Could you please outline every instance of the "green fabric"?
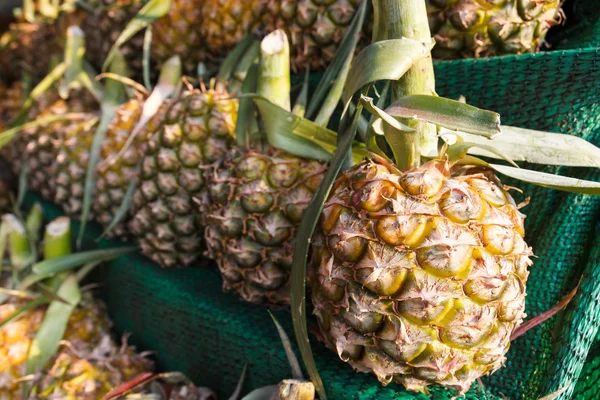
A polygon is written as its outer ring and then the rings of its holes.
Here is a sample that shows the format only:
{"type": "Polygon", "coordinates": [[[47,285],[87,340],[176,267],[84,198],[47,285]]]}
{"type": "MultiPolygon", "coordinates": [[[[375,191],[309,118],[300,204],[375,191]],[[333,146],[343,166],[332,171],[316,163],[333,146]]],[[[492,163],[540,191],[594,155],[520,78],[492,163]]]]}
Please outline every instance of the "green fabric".
{"type": "MultiPolygon", "coordinates": [[[[600,5],[597,0],[574,0],[572,6],[572,15],[567,16],[567,24],[571,23],[570,18],[575,20],[571,27],[567,28],[560,32],[555,40],[552,41],[556,43],[556,48],[561,49],[594,48],[600,47],[600,5]]],[[[560,26],[552,29],[559,30],[560,26]]]]}

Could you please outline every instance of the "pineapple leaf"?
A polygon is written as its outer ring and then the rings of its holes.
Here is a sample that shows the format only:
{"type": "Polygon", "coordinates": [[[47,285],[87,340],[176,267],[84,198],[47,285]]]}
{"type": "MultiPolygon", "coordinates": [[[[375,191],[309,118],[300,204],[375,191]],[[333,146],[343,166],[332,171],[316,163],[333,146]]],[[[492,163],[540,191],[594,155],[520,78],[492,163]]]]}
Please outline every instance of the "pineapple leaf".
{"type": "Polygon", "coordinates": [[[96,170],[100,157],[100,153],[106,132],[116,113],[116,105],[111,102],[104,102],[101,106],[101,118],[94,135],[90,152],[90,158],[87,167],[84,190],[83,202],[80,219],[81,222],[77,239],[77,247],[80,248],[92,203],[96,182],[96,170]]]}
{"type": "Polygon", "coordinates": [[[26,229],[30,239],[31,243],[38,243],[40,237],[40,233],[44,218],[42,206],[39,202],[36,202],[31,209],[26,219],[25,223],[26,229]]]}
{"type": "Polygon", "coordinates": [[[151,65],[150,61],[152,40],[153,32],[152,25],[148,25],[146,30],[144,34],[142,66],[143,78],[144,85],[147,90],[150,91],[152,90],[152,84],[150,78],[150,71],[151,65]]]}
{"type": "Polygon", "coordinates": [[[310,65],[306,71],[299,95],[297,96],[296,101],[292,109],[292,113],[300,117],[304,117],[306,113],[306,108],[308,96],[308,92],[310,77],[310,65]]]}
{"type": "MultiPolygon", "coordinates": [[[[297,116],[259,96],[252,96],[262,118],[263,127],[269,138],[269,142],[275,147],[284,146],[280,148],[298,156],[324,161],[329,161],[337,146],[337,134],[333,131],[318,125],[311,121],[297,116]],[[274,137],[275,141],[271,141],[274,137]]],[[[363,143],[354,142],[352,155],[355,162],[358,162],[368,155],[363,143]]]]}
{"type": "Polygon", "coordinates": [[[363,87],[369,84],[382,80],[397,80],[401,78],[415,62],[428,55],[433,45],[433,41],[423,42],[407,38],[401,38],[376,42],[363,49],[356,57],[348,74],[347,84],[344,90],[343,99],[347,109],[349,101],[354,94],[363,87]]]}
{"type": "Polygon", "coordinates": [[[217,74],[216,79],[219,82],[227,82],[232,76],[236,67],[241,59],[250,48],[257,41],[255,37],[251,35],[248,35],[241,41],[231,50],[223,61],[221,65],[217,74]]]}
{"type": "Polygon", "coordinates": [[[343,39],[334,58],[325,71],[314,92],[308,105],[306,114],[309,119],[315,119],[319,125],[324,125],[321,121],[328,121],[332,111],[329,111],[337,106],[343,89],[356,48],[361,30],[366,14],[366,7],[368,2],[364,2],[357,11],[351,23],[347,29],[343,39]],[[329,91],[329,95],[325,98],[328,90],[332,83],[334,87],[329,91]],[[318,110],[318,114],[323,117],[314,117],[318,110]]]}
{"type": "Polygon", "coordinates": [[[134,178],[129,182],[126,193],[118,209],[110,223],[98,238],[96,241],[99,241],[106,237],[122,220],[127,214],[129,210],[133,196],[137,184],[137,180],[138,179],[134,178]]]}
{"type": "Polygon", "coordinates": [[[85,119],[89,118],[89,114],[83,113],[70,113],[62,115],[52,115],[47,117],[39,118],[31,122],[25,123],[6,130],[0,134],[0,149],[10,142],[16,134],[27,129],[45,125],[55,122],[59,121],[68,120],[85,119]]]}
{"type": "Polygon", "coordinates": [[[461,102],[441,97],[425,95],[413,95],[403,97],[397,100],[384,111],[396,118],[409,118],[428,122],[445,128],[462,131],[491,138],[500,134],[500,115],[497,113],[477,108],[461,102]]]}
{"type": "MultiPolygon", "coordinates": [[[[28,182],[29,164],[27,158],[23,155],[22,165],[20,173],[18,179],[18,191],[16,200],[16,204],[17,208],[21,207],[26,194],[28,189],[28,182]]],[[[0,133],[0,137],[2,136],[0,133]]],[[[2,147],[0,144],[0,148],[2,147]]]]}
{"type": "Polygon", "coordinates": [[[266,132],[269,143],[274,146],[299,156],[322,161],[326,161],[330,159],[332,154],[335,149],[336,137],[335,132],[319,126],[310,121],[299,117],[264,98],[259,96],[254,96],[254,102],[259,110],[261,117],[263,127],[266,132]]]}
{"type": "Polygon", "coordinates": [[[553,392],[538,399],[539,400],[554,400],[558,398],[565,392],[568,390],[570,385],[566,385],[568,386],[563,386],[563,387],[553,392]]]}
{"type": "MultiPolygon", "coordinates": [[[[515,161],[522,161],[546,165],[552,165],[600,168],[600,149],[583,139],[570,135],[532,130],[508,126],[501,126],[502,134],[497,136],[491,141],[477,136],[462,132],[439,131],[443,137],[447,133],[459,136],[464,140],[475,143],[484,143],[492,146],[515,161]]],[[[483,148],[474,148],[469,150],[471,154],[495,158],[503,158],[483,148]]]]}
{"type": "Polygon", "coordinates": [[[150,0],[143,6],[137,14],[128,24],[119,36],[110,51],[103,65],[103,70],[107,69],[119,48],[135,35],[136,33],[145,28],[157,19],[162,17],[167,14],[171,6],[171,0],[150,0]]]}
{"type": "MultiPolygon", "coordinates": [[[[52,71],[46,76],[33,88],[24,102],[21,110],[14,121],[13,126],[17,126],[23,124],[25,121],[28,113],[37,98],[43,94],[56,82],[63,76],[67,68],[67,64],[64,61],[52,69],[52,71]]],[[[3,144],[0,140],[0,148],[3,144]]]]}
{"type": "Polygon", "coordinates": [[[325,389],[314,360],[308,334],[306,315],[306,268],[310,243],[326,199],[329,195],[334,182],[346,159],[347,154],[351,147],[358,128],[359,119],[363,107],[359,104],[354,113],[351,122],[349,118],[345,119],[340,130],[341,137],[329,167],[317,191],[306,209],[296,234],[295,240],[291,274],[291,305],[292,319],[296,341],[307,371],[318,393],[321,400],[327,400],[325,389]]]}
{"type": "Polygon", "coordinates": [[[113,388],[107,393],[103,396],[101,400],[109,400],[121,398],[128,393],[134,390],[139,387],[146,385],[146,384],[159,378],[159,374],[155,374],[150,372],[145,372],[137,375],[131,379],[113,388]]]}
{"type": "Polygon", "coordinates": [[[271,385],[256,389],[251,392],[242,398],[242,400],[270,400],[277,390],[279,385],[271,385]]]}
{"type": "Polygon", "coordinates": [[[467,155],[468,151],[475,147],[484,149],[493,154],[497,157],[503,159],[518,169],[520,167],[508,156],[490,145],[468,142],[461,142],[463,141],[452,144],[448,147],[447,152],[449,156],[449,161],[453,162],[465,157],[467,155]]]}
{"type": "Polygon", "coordinates": [[[600,195],[600,182],[589,181],[529,170],[494,164],[489,164],[490,167],[502,174],[518,180],[544,187],[555,189],[568,192],[595,195],[600,195]]]}
{"type": "Polygon", "coordinates": [[[229,399],[230,400],[238,400],[242,390],[244,381],[245,380],[248,364],[249,363],[245,363],[241,374],[234,391],[231,395],[229,399]]]}
{"type": "Polygon", "coordinates": [[[109,249],[93,250],[70,254],[41,261],[33,265],[32,269],[34,273],[40,276],[49,276],[64,271],[69,270],[75,267],[91,262],[99,262],[111,260],[113,259],[137,250],[137,246],[129,246],[125,247],[120,247],[109,249]]]}
{"type": "Polygon", "coordinates": [[[300,365],[291,345],[290,339],[285,331],[273,314],[269,311],[268,311],[277,329],[289,362],[292,371],[292,375],[294,379],[304,380],[304,377],[300,365]]]}
{"type": "Polygon", "coordinates": [[[47,298],[43,296],[39,296],[25,304],[10,315],[6,318],[0,322],[0,328],[4,327],[4,326],[28,311],[36,308],[41,305],[46,304],[50,302],[47,298]]]}
{"type": "MultiPolygon", "coordinates": [[[[243,96],[239,100],[238,114],[235,128],[236,140],[238,146],[243,147],[249,144],[249,136],[252,132],[253,127],[257,127],[258,125],[255,115],[255,109],[251,98],[243,96]]],[[[258,72],[258,66],[254,63],[250,68],[242,84],[242,92],[243,94],[256,92],[258,72]]]]}
{"type": "Polygon", "coordinates": [[[52,301],[37,332],[35,337],[30,345],[26,367],[26,373],[29,374],[35,373],[45,366],[48,361],[57,351],[59,347],[59,343],[62,339],[72,312],[80,301],[81,295],[75,275],[71,274],[62,282],[56,294],[66,300],[67,304],[57,301],[52,301]]]}

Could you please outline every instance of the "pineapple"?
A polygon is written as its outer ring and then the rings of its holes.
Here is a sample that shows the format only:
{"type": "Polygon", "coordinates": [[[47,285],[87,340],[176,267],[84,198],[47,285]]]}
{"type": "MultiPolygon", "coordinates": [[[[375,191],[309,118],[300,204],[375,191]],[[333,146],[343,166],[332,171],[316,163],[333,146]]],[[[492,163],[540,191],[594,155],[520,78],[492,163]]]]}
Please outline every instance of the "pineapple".
{"type": "Polygon", "coordinates": [[[270,147],[266,152],[234,150],[209,179],[211,205],[206,216],[207,222],[205,233],[209,257],[216,260],[223,278],[224,289],[236,291],[244,301],[254,303],[289,304],[289,281],[295,229],[321,180],[325,167],[322,163],[294,156],[270,147]]]}
{"type": "Polygon", "coordinates": [[[493,372],[503,365],[511,333],[522,321],[531,250],[524,241],[523,217],[512,198],[492,173],[459,168],[455,170],[440,162],[433,161],[417,168],[402,172],[390,165],[368,160],[351,168],[338,179],[323,211],[320,232],[313,246],[314,264],[311,282],[313,303],[326,343],[359,371],[373,371],[383,384],[394,380],[413,390],[424,391],[429,384],[439,384],[465,391],[477,377],[493,372]]]}
{"type": "MultiPolygon", "coordinates": [[[[512,334],[523,321],[527,280],[533,252],[524,239],[524,215],[496,175],[496,171],[533,184],[588,194],[600,194],[598,183],[489,163],[467,154],[473,147],[468,138],[475,137],[474,142],[485,141],[486,155],[502,159],[518,156],[527,161],[553,165],[574,164],[561,154],[551,157],[539,157],[564,139],[583,151],[592,145],[569,136],[507,127],[502,131],[498,114],[435,96],[433,68],[430,55],[426,53],[416,59],[402,78],[391,83],[392,107],[376,110],[371,99],[361,97],[361,104],[379,119],[381,130],[374,125],[373,132],[383,132],[382,136],[368,140],[373,156],[349,168],[331,186],[319,187],[319,193],[328,193],[319,220],[311,242],[312,258],[308,279],[315,313],[325,344],[358,371],[373,373],[382,384],[401,383],[409,390],[427,393],[429,385],[443,386],[464,394],[476,379],[494,372],[504,365],[512,334]],[[533,154],[512,142],[511,135],[544,137],[538,141],[551,144],[533,154]],[[503,132],[508,138],[498,140],[506,153],[495,153],[494,140],[480,139],[476,134],[492,139],[503,132]],[[458,121],[449,123],[448,109],[458,121]],[[446,142],[438,146],[439,132],[446,142]]],[[[375,3],[376,13],[381,16],[381,40],[396,41],[415,40],[415,51],[430,40],[425,0],[384,0],[375,3]]],[[[371,70],[372,66],[391,56],[376,45],[371,56],[356,62],[349,74],[371,70]]],[[[379,77],[370,76],[370,83],[387,78],[384,70],[379,77]]],[[[579,166],[596,165],[581,160],[579,166]]]]}
{"type": "Polygon", "coordinates": [[[129,225],[130,230],[139,241],[143,253],[165,267],[185,266],[196,260],[202,253],[204,245],[201,230],[201,215],[192,198],[205,195],[206,187],[203,173],[212,164],[222,159],[233,144],[238,104],[237,99],[231,99],[224,87],[218,83],[213,87],[196,89],[185,92],[182,97],[172,104],[159,128],[150,137],[141,167],[140,181],[132,199],[132,219],[129,225]]]}
{"type": "Polygon", "coordinates": [[[7,82],[15,82],[20,80],[26,75],[36,81],[41,79],[50,71],[54,57],[60,55],[60,49],[55,40],[56,32],[55,27],[49,23],[39,22],[32,23],[24,21],[18,21],[9,25],[9,30],[0,36],[0,80],[7,82]]]}
{"type": "Polygon", "coordinates": [[[544,41],[547,31],[559,22],[561,16],[559,0],[427,0],[430,26],[437,44],[432,54],[436,58],[460,58],[485,57],[508,54],[519,54],[538,51],[544,41]]]}
{"type": "MultiPolygon", "coordinates": [[[[86,35],[88,45],[88,58],[97,69],[101,68],[110,50],[121,33],[140,10],[146,4],[147,0],[95,0],[91,2],[94,11],[76,5],[74,0],[65,8],[71,12],[64,12],[58,22],[59,27],[58,31],[63,34],[68,26],[77,25],[83,29],[86,35]]],[[[202,46],[202,38],[199,33],[201,5],[201,0],[172,0],[171,7],[166,15],[153,22],[152,26],[153,30],[151,50],[151,60],[156,65],[160,65],[172,56],[179,55],[183,63],[184,71],[189,74],[194,74],[198,63],[203,59],[202,46]]],[[[136,35],[120,48],[136,78],[141,77],[142,69],[143,39],[143,32],[136,35]]]]}

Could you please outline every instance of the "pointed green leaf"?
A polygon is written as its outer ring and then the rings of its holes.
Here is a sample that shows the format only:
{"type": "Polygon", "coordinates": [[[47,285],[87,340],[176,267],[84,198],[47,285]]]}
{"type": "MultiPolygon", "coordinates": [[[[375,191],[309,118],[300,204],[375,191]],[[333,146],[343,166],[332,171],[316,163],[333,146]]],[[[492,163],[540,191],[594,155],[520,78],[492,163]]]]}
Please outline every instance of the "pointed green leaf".
{"type": "Polygon", "coordinates": [[[302,85],[300,93],[297,97],[294,105],[292,109],[292,113],[300,117],[304,117],[306,112],[306,108],[308,97],[308,89],[310,81],[310,68],[307,68],[302,85]]]}
{"type": "MultiPolygon", "coordinates": [[[[21,169],[18,180],[18,190],[16,202],[17,204],[17,208],[21,208],[26,194],[28,189],[28,182],[29,164],[27,159],[24,154],[21,164],[21,169]]],[[[0,149],[2,146],[0,143],[0,149]]],[[[1,133],[0,137],[2,137],[1,133]]]]}
{"type": "Polygon", "coordinates": [[[242,390],[247,370],[248,363],[245,363],[241,374],[234,391],[230,397],[229,400],[238,400],[242,390]]]}
{"type": "Polygon", "coordinates": [[[272,399],[273,394],[275,394],[278,389],[278,385],[270,385],[254,390],[242,398],[242,400],[268,400],[272,399]]]}
{"type": "Polygon", "coordinates": [[[101,107],[101,119],[95,131],[90,152],[90,158],[87,167],[84,190],[83,202],[80,219],[81,222],[77,239],[77,247],[80,248],[91,207],[96,184],[96,169],[100,159],[100,154],[105,135],[108,128],[116,113],[117,106],[111,102],[104,102],[101,107]]]}
{"type": "Polygon", "coordinates": [[[40,275],[49,275],[68,270],[86,263],[107,261],[138,250],[137,246],[129,246],[127,247],[120,247],[109,249],[93,250],[76,253],[39,262],[33,265],[33,272],[40,275]]]}
{"type": "MultiPolygon", "coordinates": [[[[343,89],[349,70],[349,66],[352,62],[358,41],[365,19],[367,2],[363,2],[357,11],[351,23],[348,27],[334,58],[325,71],[314,92],[308,105],[306,114],[308,119],[323,120],[329,120],[329,116],[318,118],[314,117],[316,113],[324,107],[329,109],[332,104],[337,105],[339,98],[335,99],[333,98],[323,101],[329,89],[332,85],[337,85],[333,90],[333,96],[338,95],[338,91],[343,89]],[[337,82],[338,76],[341,82],[337,82]]],[[[316,122],[320,125],[323,123],[316,122]]]]}
{"type": "Polygon", "coordinates": [[[313,123],[305,119],[299,117],[262,97],[255,96],[254,101],[259,110],[263,124],[265,130],[270,144],[291,153],[303,157],[323,161],[329,160],[335,148],[336,138],[335,132],[328,130],[313,123]]]}
{"type": "Polygon", "coordinates": [[[351,123],[345,120],[340,130],[341,137],[329,167],[317,191],[305,211],[301,222],[296,233],[295,240],[291,276],[291,308],[294,331],[297,344],[307,371],[318,393],[321,400],[327,400],[325,389],[314,360],[308,334],[306,315],[306,268],[312,237],[317,225],[322,209],[340,170],[346,158],[347,153],[351,147],[358,127],[359,118],[363,107],[359,105],[355,111],[351,123]]]}
{"type": "Polygon", "coordinates": [[[563,191],[577,193],[595,195],[600,195],[600,182],[589,181],[568,177],[535,171],[494,164],[488,164],[495,170],[500,173],[515,179],[540,186],[551,188],[563,191]]]}
{"type": "MultiPolygon", "coordinates": [[[[239,147],[243,147],[248,146],[250,142],[249,138],[254,129],[257,129],[258,123],[256,120],[254,104],[251,97],[243,96],[239,100],[238,116],[237,116],[235,132],[236,136],[236,142],[239,147]]],[[[250,69],[242,85],[242,94],[253,93],[256,91],[258,75],[258,67],[255,63],[250,69]]]]}
{"type": "Polygon", "coordinates": [[[458,142],[453,144],[448,147],[447,153],[449,156],[449,161],[453,162],[465,157],[468,152],[475,147],[484,149],[498,157],[505,160],[518,169],[520,167],[508,156],[500,151],[489,145],[476,143],[466,142],[458,142]]]}
{"type": "Polygon", "coordinates": [[[393,116],[400,118],[410,118],[425,121],[446,128],[466,132],[491,138],[500,134],[500,117],[497,113],[477,108],[461,102],[441,97],[424,95],[413,95],[400,98],[384,111],[393,116]]]}
{"type": "Polygon", "coordinates": [[[119,36],[110,51],[103,66],[103,70],[107,69],[119,48],[135,35],[138,32],[146,27],[157,19],[166,15],[171,7],[171,0],[149,0],[142,8],[132,20],[128,24],[119,36]]]}
{"type": "Polygon", "coordinates": [[[135,189],[137,185],[137,179],[134,178],[130,181],[125,195],[115,215],[109,224],[96,241],[99,241],[107,236],[123,219],[128,214],[131,203],[135,189]]]}
{"type": "Polygon", "coordinates": [[[368,46],[359,53],[353,63],[347,78],[347,84],[344,90],[343,100],[346,105],[354,94],[363,87],[369,84],[382,80],[399,80],[413,64],[416,61],[428,55],[433,46],[433,42],[422,42],[407,38],[398,39],[379,41],[368,46]]]}
{"type": "Polygon", "coordinates": [[[152,84],[150,79],[151,69],[151,64],[150,60],[151,54],[151,45],[152,41],[153,33],[152,25],[148,25],[144,35],[143,48],[142,68],[143,74],[143,80],[145,88],[149,91],[153,90],[152,89],[152,84]]]}
{"type": "MultiPolygon", "coordinates": [[[[28,97],[24,102],[20,112],[13,122],[14,126],[23,124],[29,111],[33,105],[36,99],[46,92],[56,82],[63,76],[67,68],[67,64],[63,62],[52,69],[52,71],[46,76],[32,89],[28,97]]],[[[4,143],[0,142],[0,147],[2,147],[4,143]]]]}
{"type": "Polygon", "coordinates": [[[300,380],[304,380],[304,378],[300,365],[291,345],[290,339],[287,334],[283,328],[272,313],[268,311],[277,329],[289,362],[292,373],[292,378],[300,380]]]}
{"type": "MultiPolygon", "coordinates": [[[[502,134],[495,137],[493,141],[463,132],[440,131],[443,136],[445,133],[458,135],[466,141],[477,143],[482,143],[492,146],[515,161],[522,161],[546,165],[555,165],[600,168],[600,149],[592,144],[576,136],[532,130],[508,126],[501,126],[502,134]]],[[[502,158],[482,148],[473,148],[468,153],[494,158],[502,158]]]]}
{"type": "Polygon", "coordinates": [[[0,329],[21,315],[25,313],[30,310],[37,308],[41,305],[49,303],[49,299],[43,296],[39,296],[25,304],[19,308],[5,319],[0,322],[0,329]]]}
{"type": "Polygon", "coordinates": [[[57,295],[69,302],[68,304],[56,301],[51,302],[43,320],[30,346],[28,356],[26,371],[27,374],[32,374],[44,368],[49,359],[56,353],[59,347],[59,343],[62,339],[72,312],[80,301],[81,296],[77,280],[74,275],[69,275],[63,282],[58,290],[57,295]]]}
{"type": "Polygon", "coordinates": [[[219,69],[216,79],[219,82],[226,83],[232,76],[234,71],[240,60],[244,55],[251,47],[254,43],[259,41],[252,35],[248,35],[241,41],[231,50],[223,61],[219,69]]]}

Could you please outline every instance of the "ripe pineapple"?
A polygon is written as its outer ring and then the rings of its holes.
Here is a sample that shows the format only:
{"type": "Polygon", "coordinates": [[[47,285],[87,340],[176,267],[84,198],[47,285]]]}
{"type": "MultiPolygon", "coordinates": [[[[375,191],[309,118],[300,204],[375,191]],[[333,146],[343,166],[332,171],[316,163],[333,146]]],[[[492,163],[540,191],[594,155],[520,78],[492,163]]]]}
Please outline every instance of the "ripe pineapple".
{"type": "Polygon", "coordinates": [[[325,167],[322,163],[294,156],[270,147],[266,152],[233,150],[222,165],[218,167],[212,176],[208,175],[211,203],[206,217],[207,223],[205,234],[209,257],[216,260],[223,277],[224,289],[236,291],[245,301],[254,303],[289,304],[289,281],[295,229],[321,180],[325,167]]]}
{"type": "Polygon", "coordinates": [[[373,371],[384,385],[393,380],[412,390],[425,391],[429,384],[440,384],[465,392],[475,379],[500,368],[504,362],[511,332],[522,322],[526,284],[532,251],[524,242],[523,216],[493,173],[466,169],[451,169],[443,163],[434,161],[403,173],[392,166],[369,160],[347,170],[337,181],[323,211],[320,232],[313,245],[314,267],[310,278],[313,303],[326,343],[359,371],[373,371]]]}
{"type": "Polygon", "coordinates": [[[544,41],[547,31],[560,20],[560,0],[438,0],[427,0],[430,27],[437,44],[432,54],[436,58],[458,58],[485,57],[508,54],[519,54],[538,51],[544,41]]]}
{"type": "Polygon", "coordinates": [[[152,134],[141,166],[140,181],[133,197],[132,206],[133,218],[129,225],[130,230],[139,241],[143,253],[165,267],[187,266],[202,254],[204,245],[201,230],[201,215],[193,201],[194,197],[202,196],[206,188],[203,172],[212,164],[222,159],[230,148],[234,139],[234,129],[237,116],[238,100],[229,98],[227,91],[218,83],[215,87],[188,91],[172,104],[158,130],[152,134]]]}

